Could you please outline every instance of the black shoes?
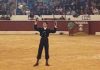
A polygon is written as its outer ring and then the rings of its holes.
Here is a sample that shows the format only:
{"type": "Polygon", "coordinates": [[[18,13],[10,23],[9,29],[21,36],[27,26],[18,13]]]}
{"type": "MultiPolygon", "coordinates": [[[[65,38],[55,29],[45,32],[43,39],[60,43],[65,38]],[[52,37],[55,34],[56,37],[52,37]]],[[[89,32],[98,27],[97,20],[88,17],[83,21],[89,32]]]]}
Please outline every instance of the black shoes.
{"type": "Polygon", "coordinates": [[[50,66],[47,62],[46,65],[46,66],[50,66]]]}
{"type": "MultiPolygon", "coordinates": [[[[36,63],[35,65],[34,63],[34,67],[38,66],[39,64],[39,58],[36,63]]],[[[48,62],[48,60],[46,60],[46,64],[44,65],[49,66],[50,66],[48,62]]]]}
{"type": "Polygon", "coordinates": [[[35,67],[39,65],[39,63],[37,63],[33,66],[35,67]]]}
{"type": "MultiPolygon", "coordinates": [[[[37,64],[34,64],[34,67],[39,66],[39,63],[35,63],[37,64]]],[[[47,63],[45,65],[47,66],[51,66],[47,63]]]]}

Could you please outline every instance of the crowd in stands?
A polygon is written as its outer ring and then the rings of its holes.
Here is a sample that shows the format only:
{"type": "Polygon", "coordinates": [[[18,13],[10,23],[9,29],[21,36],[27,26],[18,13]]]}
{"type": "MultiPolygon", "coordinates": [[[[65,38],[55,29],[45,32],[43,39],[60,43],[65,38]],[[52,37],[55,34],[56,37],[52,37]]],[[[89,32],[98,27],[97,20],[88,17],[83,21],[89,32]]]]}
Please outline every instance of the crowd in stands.
{"type": "Polygon", "coordinates": [[[16,15],[14,14],[19,15],[27,15],[31,14],[40,15],[53,15],[51,14],[60,15],[65,15],[63,14],[69,15],[73,15],[77,14],[82,15],[86,14],[91,15],[99,15],[100,13],[100,0],[0,0],[0,15],[8,14],[11,15],[16,15]]]}

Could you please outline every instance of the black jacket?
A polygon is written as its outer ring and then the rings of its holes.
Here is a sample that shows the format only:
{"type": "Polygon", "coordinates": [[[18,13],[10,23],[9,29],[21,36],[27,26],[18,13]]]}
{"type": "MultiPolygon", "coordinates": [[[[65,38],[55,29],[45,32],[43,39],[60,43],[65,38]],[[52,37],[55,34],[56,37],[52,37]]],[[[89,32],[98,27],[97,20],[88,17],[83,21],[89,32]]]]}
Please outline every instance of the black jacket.
{"type": "Polygon", "coordinates": [[[40,32],[40,36],[43,37],[49,37],[49,33],[56,33],[57,28],[53,28],[55,29],[53,30],[47,28],[45,31],[44,28],[38,28],[37,25],[34,25],[34,28],[35,30],[40,32]]]}

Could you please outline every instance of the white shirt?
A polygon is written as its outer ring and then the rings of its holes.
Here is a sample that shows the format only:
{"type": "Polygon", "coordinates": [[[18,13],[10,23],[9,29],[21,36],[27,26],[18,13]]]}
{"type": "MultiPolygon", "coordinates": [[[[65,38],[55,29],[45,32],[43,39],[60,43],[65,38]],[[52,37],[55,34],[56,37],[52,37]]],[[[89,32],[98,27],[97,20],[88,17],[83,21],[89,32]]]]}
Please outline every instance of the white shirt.
{"type": "Polygon", "coordinates": [[[48,29],[46,28],[48,27],[44,27],[44,30],[48,29]]]}

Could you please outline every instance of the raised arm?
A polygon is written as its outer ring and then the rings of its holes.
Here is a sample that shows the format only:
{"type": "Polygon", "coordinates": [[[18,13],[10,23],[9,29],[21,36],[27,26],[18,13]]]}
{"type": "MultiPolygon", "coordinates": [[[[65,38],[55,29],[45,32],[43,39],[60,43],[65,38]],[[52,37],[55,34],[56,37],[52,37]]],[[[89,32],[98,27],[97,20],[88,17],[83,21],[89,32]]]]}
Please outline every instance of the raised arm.
{"type": "Polygon", "coordinates": [[[38,28],[37,25],[37,19],[34,24],[34,28],[36,31],[40,31],[41,29],[42,28],[38,28]]]}
{"type": "Polygon", "coordinates": [[[57,21],[56,24],[54,26],[54,30],[49,30],[50,33],[56,33],[57,29],[57,21]]]}

